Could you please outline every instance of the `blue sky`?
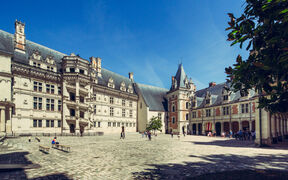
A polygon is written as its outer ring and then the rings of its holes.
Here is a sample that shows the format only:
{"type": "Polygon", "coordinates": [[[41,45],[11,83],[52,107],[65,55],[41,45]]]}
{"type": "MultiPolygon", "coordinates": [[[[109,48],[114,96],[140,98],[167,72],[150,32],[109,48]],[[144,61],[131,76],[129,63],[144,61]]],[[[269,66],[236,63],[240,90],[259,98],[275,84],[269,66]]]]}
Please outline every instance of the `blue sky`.
{"type": "Polygon", "coordinates": [[[233,64],[237,55],[241,54],[247,57],[247,52],[236,47],[230,47],[230,42],[226,42],[227,36],[226,28],[229,20],[227,13],[232,12],[238,17],[243,10],[244,0],[143,0],[120,0],[54,1],[3,1],[0,17],[0,29],[14,33],[14,24],[15,18],[26,23],[26,38],[33,41],[64,53],[69,54],[73,52],[86,59],[92,56],[102,57],[102,67],[128,77],[128,72],[134,72],[134,77],[137,82],[163,87],[169,89],[171,84],[171,76],[175,75],[179,63],[182,62],[187,75],[192,78],[198,89],[207,87],[209,82],[214,81],[218,83],[224,82],[226,78],[224,71],[225,67],[233,64]]]}

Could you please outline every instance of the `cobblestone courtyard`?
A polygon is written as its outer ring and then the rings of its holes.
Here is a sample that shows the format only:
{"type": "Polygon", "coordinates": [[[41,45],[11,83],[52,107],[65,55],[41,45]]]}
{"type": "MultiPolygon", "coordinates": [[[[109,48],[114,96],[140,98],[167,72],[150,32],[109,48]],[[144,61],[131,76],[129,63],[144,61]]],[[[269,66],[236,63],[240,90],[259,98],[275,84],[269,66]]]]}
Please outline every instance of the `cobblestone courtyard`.
{"type": "MultiPolygon", "coordinates": [[[[48,154],[39,151],[39,145],[51,146],[52,137],[40,137],[42,142],[37,142],[33,136],[30,144],[27,137],[8,139],[0,143],[0,166],[5,167],[9,164],[14,165],[16,164],[23,165],[23,168],[7,170],[4,169],[0,170],[0,179],[183,179],[192,177],[209,178],[204,175],[213,173],[230,172],[245,170],[248,174],[249,170],[254,170],[259,173],[269,171],[273,171],[268,178],[287,178],[288,160],[288,153],[286,148],[279,149],[255,148],[252,142],[246,141],[239,141],[220,138],[197,136],[182,136],[179,140],[175,135],[173,139],[168,135],[159,135],[156,137],[152,136],[152,141],[148,141],[147,138],[142,138],[140,134],[132,133],[126,135],[126,140],[120,140],[118,134],[101,136],[73,137],[57,137],[58,141],[62,144],[71,146],[71,152],[67,153],[51,148],[48,154]],[[275,173],[277,177],[273,176],[275,173]]],[[[229,176],[237,176],[237,172],[229,176]]]]}

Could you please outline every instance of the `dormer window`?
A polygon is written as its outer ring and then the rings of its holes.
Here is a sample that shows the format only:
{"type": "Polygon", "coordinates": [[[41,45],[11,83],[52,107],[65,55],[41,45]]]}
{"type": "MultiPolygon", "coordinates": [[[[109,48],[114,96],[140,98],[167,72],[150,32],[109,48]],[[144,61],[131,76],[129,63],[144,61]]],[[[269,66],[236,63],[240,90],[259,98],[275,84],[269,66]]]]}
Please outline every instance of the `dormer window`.
{"type": "Polygon", "coordinates": [[[133,93],[133,89],[131,84],[129,84],[128,88],[127,92],[128,90],[128,93],[133,93]]]}
{"type": "Polygon", "coordinates": [[[126,91],[126,87],[125,82],[121,82],[120,89],[122,91],[126,91]]]}
{"type": "Polygon", "coordinates": [[[224,86],[222,90],[222,93],[223,101],[228,101],[229,99],[229,91],[227,86],[224,86]]]}
{"type": "Polygon", "coordinates": [[[36,50],[37,51],[34,51],[32,55],[30,57],[31,59],[38,60],[40,61],[42,57],[41,56],[40,52],[36,50]]]}
{"type": "Polygon", "coordinates": [[[205,103],[206,105],[210,105],[211,103],[211,93],[209,92],[207,92],[205,98],[205,103]]]}
{"type": "Polygon", "coordinates": [[[111,77],[110,77],[108,81],[108,87],[113,88],[115,88],[114,81],[111,77]]]}

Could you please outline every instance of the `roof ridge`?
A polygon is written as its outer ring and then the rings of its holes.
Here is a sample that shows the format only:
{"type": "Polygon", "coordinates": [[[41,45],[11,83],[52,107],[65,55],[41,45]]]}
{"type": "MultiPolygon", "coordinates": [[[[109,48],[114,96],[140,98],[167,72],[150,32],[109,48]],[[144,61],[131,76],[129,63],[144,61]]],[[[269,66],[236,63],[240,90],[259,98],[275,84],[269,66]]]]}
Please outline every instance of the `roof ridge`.
{"type": "Polygon", "coordinates": [[[49,49],[49,50],[63,55],[63,56],[67,56],[67,54],[60,52],[56,50],[52,49],[48,47],[34,42],[30,40],[26,40],[26,42],[28,42],[34,45],[38,46],[42,48],[49,49]]]}
{"type": "Polygon", "coordinates": [[[129,78],[125,76],[112,71],[105,68],[102,68],[102,70],[104,70],[109,71],[109,72],[118,76],[120,76],[128,80],[131,80],[129,78]]]}
{"type": "Polygon", "coordinates": [[[148,87],[160,89],[167,91],[170,91],[168,89],[156,86],[145,84],[140,83],[136,83],[136,84],[148,87]]]}

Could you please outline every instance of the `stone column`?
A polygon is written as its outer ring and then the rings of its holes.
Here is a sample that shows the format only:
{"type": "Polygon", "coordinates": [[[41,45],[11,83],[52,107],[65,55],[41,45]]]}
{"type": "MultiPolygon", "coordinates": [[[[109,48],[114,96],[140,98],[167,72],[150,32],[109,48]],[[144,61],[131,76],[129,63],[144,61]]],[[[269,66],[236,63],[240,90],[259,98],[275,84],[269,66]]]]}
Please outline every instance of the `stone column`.
{"type": "Polygon", "coordinates": [[[275,132],[276,134],[275,129],[275,117],[273,114],[271,117],[271,130],[272,138],[275,137],[275,132]]]}
{"type": "Polygon", "coordinates": [[[252,120],[249,120],[249,130],[251,133],[252,127],[252,120]]]}
{"type": "Polygon", "coordinates": [[[5,114],[5,109],[0,109],[0,132],[6,132],[5,125],[6,125],[5,114]]]}
{"type": "Polygon", "coordinates": [[[239,130],[243,130],[242,127],[242,121],[240,121],[242,120],[238,121],[239,125],[239,130]]]}
{"type": "Polygon", "coordinates": [[[224,122],[221,122],[221,136],[224,131],[224,122]]]}

